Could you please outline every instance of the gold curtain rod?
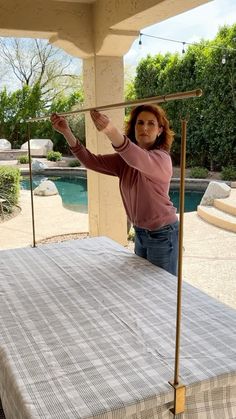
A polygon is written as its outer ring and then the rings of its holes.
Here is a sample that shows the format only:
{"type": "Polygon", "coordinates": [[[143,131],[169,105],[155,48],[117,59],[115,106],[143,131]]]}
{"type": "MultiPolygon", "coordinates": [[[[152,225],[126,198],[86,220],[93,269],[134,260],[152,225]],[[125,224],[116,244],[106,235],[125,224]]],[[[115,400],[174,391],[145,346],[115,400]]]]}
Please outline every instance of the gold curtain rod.
{"type": "MultiPolygon", "coordinates": [[[[89,112],[95,110],[100,111],[104,111],[104,110],[121,108],[131,106],[135,106],[144,104],[155,103],[157,104],[170,101],[175,100],[185,99],[195,97],[199,97],[203,94],[201,89],[196,89],[196,90],[174,93],[161,96],[149,97],[150,98],[138,99],[133,101],[129,101],[123,102],[107,105],[77,109],[79,110],[70,111],[62,113],[59,113],[59,115],[64,116],[68,116],[76,114],[89,112]]],[[[25,121],[27,122],[35,122],[43,120],[50,119],[51,114],[49,115],[45,115],[40,117],[30,118],[25,121]]]]}

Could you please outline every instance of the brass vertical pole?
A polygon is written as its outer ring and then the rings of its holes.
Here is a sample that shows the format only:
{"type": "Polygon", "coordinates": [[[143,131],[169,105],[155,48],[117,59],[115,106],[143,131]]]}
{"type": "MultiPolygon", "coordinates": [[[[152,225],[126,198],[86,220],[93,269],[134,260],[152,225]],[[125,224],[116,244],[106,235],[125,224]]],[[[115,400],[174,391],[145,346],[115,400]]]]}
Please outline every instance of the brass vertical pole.
{"type": "Polygon", "coordinates": [[[28,151],[29,167],[30,183],[31,201],[31,207],[32,225],[33,244],[33,247],[36,247],[35,236],[35,227],[34,208],[33,191],[32,172],[31,156],[30,141],[30,131],[29,124],[26,125],[28,126],[27,128],[28,140],[27,138],[28,144],[28,151]]]}
{"type": "Polygon", "coordinates": [[[181,324],[181,317],[182,295],[182,269],[183,247],[183,232],[184,210],[185,179],[186,150],[186,131],[187,123],[186,119],[181,119],[181,161],[180,165],[181,169],[180,182],[180,188],[179,211],[179,238],[178,261],[178,276],[177,299],[176,324],[176,333],[175,356],[175,361],[174,382],[170,383],[174,388],[175,395],[174,400],[174,408],[170,411],[175,415],[184,412],[185,402],[185,386],[179,383],[179,362],[180,346],[181,324]]]}
{"type": "Polygon", "coordinates": [[[183,246],[183,233],[184,211],[184,205],[185,183],[185,176],[186,154],[186,133],[187,121],[183,119],[181,121],[181,129],[182,133],[181,138],[181,165],[180,188],[179,213],[179,238],[178,261],[178,282],[177,305],[177,312],[176,345],[175,356],[176,354],[175,368],[174,383],[178,385],[179,367],[179,360],[180,338],[180,327],[181,319],[182,285],[182,268],[183,246]]]}

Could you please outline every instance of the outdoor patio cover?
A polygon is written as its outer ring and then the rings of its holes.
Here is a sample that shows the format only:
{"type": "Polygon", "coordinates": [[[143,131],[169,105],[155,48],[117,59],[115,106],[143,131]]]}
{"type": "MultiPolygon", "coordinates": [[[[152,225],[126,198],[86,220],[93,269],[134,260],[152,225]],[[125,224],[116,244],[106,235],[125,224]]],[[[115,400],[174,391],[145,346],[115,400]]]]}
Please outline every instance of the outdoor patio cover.
{"type": "MultiPolygon", "coordinates": [[[[107,238],[94,238],[43,245],[37,248],[26,248],[0,251],[0,396],[7,419],[36,419],[40,418],[65,419],[93,418],[100,419],[174,418],[169,409],[173,404],[173,390],[168,381],[173,381],[176,309],[176,278],[139,257],[107,238]]],[[[177,416],[189,419],[220,418],[236,419],[236,311],[220,303],[184,282],[183,287],[182,329],[180,359],[180,381],[186,385],[186,409],[183,415],[177,416]]]]}

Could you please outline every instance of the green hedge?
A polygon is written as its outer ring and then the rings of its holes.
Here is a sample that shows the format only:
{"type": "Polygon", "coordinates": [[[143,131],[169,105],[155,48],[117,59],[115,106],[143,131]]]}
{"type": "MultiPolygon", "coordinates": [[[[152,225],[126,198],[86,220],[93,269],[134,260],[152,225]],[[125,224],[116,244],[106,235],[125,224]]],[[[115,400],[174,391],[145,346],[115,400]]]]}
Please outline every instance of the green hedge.
{"type": "Polygon", "coordinates": [[[47,154],[46,158],[48,159],[46,160],[53,161],[60,161],[62,158],[62,154],[60,152],[56,151],[49,151],[47,154]]]}
{"type": "Polygon", "coordinates": [[[80,161],[78,160],[73,160],[69,162],[68,166],[71,167],[80,167],[81,165],[80,161]]]}
{"type": "Polygon", "coordinates": [[[206,168],[202,167],[192,167],[190,171],[190,178],[193,178],[204,179],[208,177],[208,170],[206,168]]]}
{"type": "Polygon", "coordinates": [[[19,168],[16,168],[7,166],[4,166],[0,167],[0,198],[5,199],[7,203],[4,203],[4,207],[7,211],[11,212],[13,206],[17,204],[19,199],[20,185],[20,177],[21,177],[19,168]]]}
{"type": "MultiPolygon", "coordinates": [[[[19,156],[18,159],[17,159],[20,164],[28,164],[29,162],[29,156],[27,155],[21,155],[23,156],[19,156]]],[[[32,162],[32,157],[31,160],[32,162]]]]}
{"type": "Polygon", "coordinates": [[[227,166],[229,167],[224,167],[222,168],[221,177],[222,180],[236,181],[236,166],[227,166]]]}

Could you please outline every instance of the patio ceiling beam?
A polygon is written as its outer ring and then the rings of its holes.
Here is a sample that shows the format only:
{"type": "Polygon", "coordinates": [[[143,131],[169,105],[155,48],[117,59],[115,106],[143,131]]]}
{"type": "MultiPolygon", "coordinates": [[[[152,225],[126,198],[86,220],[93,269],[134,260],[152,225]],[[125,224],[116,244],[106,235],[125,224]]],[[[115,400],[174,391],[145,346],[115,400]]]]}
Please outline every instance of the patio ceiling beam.
{"type": "Polygon", "coordinates": [[[122,56],[127,52],[141,30],[147,26],[160,22],[212,0],[144,0],[119,0],[99,0],[88,2],[69,1],[21,0],[1,0],[0,27],[0,36],[28,37],[49,39],[50,43],[65,50],[69,54],[85,59],[94,55],[105,56],[122,56]]]}

